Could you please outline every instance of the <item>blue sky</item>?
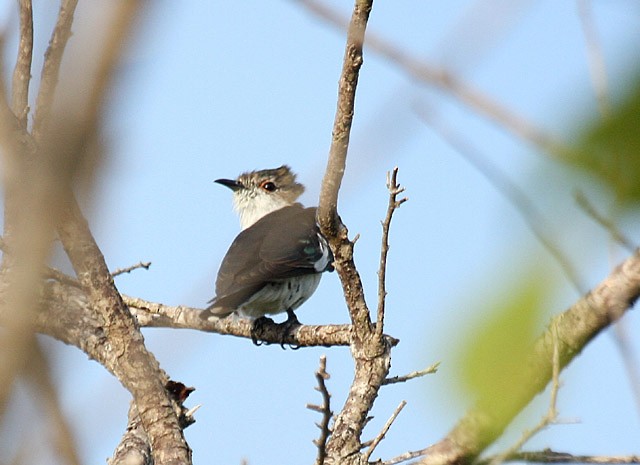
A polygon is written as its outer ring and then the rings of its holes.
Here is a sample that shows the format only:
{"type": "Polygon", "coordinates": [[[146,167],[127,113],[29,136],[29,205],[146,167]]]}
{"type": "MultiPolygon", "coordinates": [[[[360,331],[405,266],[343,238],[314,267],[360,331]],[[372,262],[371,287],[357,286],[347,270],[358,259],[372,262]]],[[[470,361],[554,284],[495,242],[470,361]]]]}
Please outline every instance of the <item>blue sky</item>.
{"type": "MultiPolygon", "coordinates": [[[[211,298],[218,265],[239,229],[228,191],[211,181],[248,170],[289,164],[308,188],[301,201],[307,205],[316,204],[329,146],[345,34],[312,15],[296,2],[158,1],[140,23],[110,101],[105,139],[109,148],[89,210],[93,230],[111,269],[151,260],[152,268],[117,279],[121,292],[160,302],[201,307],[211,298]]],[[[532,260],[556,283],[541,321],[573,304],[578,295],[505,197],[415,114],[418,107],[466,139],[521,187],[544,215],[545,228],[566,253],[589,287],[599,282],[625,254],[611,246],[606,235],[577,209],[571,195],[576,188],[589,192],[604,211],[611,203],[590,180],[580,177],[443,92],[409,78],[405,72],[365,48],[348,161],[339,204],[340,213],[352,236],[360,234],[355,255],[371,308],[375,306],[381,223],[386,207],[385,172],[397,165],[409,200],[397,213],[392,229],[388,276],[387,332],[402,341],[393,353],[392,375],[403,374],[441,361],[439,373],[410,383],[383,388],[365,435],[373,438],[403,398],[409,403],[373,457],[387,458],[437,442],[471,404],[460,384],[457,350],[483,318],[486,302],[526,277],[532,260]]],[[[375,2],[368,30],[432,65],[444,65],[463,80],[562,140],[571,143],[582,124],[597,117],[584,39],[574,1],[420,1],[375,2]]],[[[319,401],[314,376],[320,354],[327,354],[333,410],[340,410],[352,378],[352,361],[346,348],[283,351],[278,347],[254,347],[249,341],[190,331],[144,330],[148,344],[171,377],[197,388],[189,404],[203,404],[186,436],[194,452],[194,463],[299,464],[314,461],[317,415],[304,406],[319,401]]],[[[549,428],[535,438],[527,448],[551,448],[578,453],[609,454],[637,453],[640,418],[613,337],[605,332],[562,375],[559,416],[570,423],[549,428]]],[[[87,463],[98,463],[110,455],[125,427],[128,393],[102,369],[74,349],[51,344],[63,405],[78,435],[79,446],[87,463]]],[[[613,98],[619,98],[627,71],[637,66],[640,10],[633,1],[591,2],[613,98]]],[[[348,318],[336,273],[325,275],[318,291],[297,313],[302,323],[346,323],[348,318]]],[[[80,53],[102,6],[97,1],[81,1],[69,53],[80,53]]],[[[535,424],[544,411],[549,394],[538,397],[500,444],[511,444],[523,428],[535,424]]],[[[36,39],[40,56],[47,44],[53,6],[36,0],[36,39]]],[[[630,336],[640,330],[638,316],[632,311],[623,321],[630,336]]],[[[637,215],[620,219],[628,235],[638,235],[637,215]]],[[[347,16],[350,3],[327,2],[347,16]]]]}

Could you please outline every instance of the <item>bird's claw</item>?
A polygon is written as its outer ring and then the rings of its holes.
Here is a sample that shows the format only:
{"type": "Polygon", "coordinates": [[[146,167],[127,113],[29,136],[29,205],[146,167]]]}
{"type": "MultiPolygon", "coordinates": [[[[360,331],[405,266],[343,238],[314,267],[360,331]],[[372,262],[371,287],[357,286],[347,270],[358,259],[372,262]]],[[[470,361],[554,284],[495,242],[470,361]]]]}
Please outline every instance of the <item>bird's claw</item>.
{"type": "Polygon", "coordinates": [[[251,339],[254,345],[259,346],[263,345],[263,344],[267,345],[270,343],[261,339],[261,337],[265,327],[271,324],[274,324],[273,320],[267,317],[263,316],[253,321],[250,332],[251,339]]]}
{"type": "MultiPolygon", "coordinates": [[[[284,322],[277,325],[282,328],[281,338],[280,343],[282,349],[285,349],[284,345],[287,337],[290,333],[295,327],[301,326],[301,324],[292,310],[288,309],[287,312],[288,319],[284,322]]],[[[295,345],[289,344],[289,346],[292,350],[296,350],[300,348],[300,345],[295,345]]]]}
{"type": "MultiPolygon", "coordinates": [[[[265,328],[270,325],[275,325],[281,332],[280,345],[284,350],[286,341],[292,330],[301,325],[295,314],[292,310],[287,310],[287,320],[281,323],[277,324],[271,319],[264,316],[256,319],[252,324],[250,334],[253,344],[257,346],[265,345],[269,345],[270,343],[262,338],[265,328]]],[[[297,350],[301,346],[289,344],[289,347],[293,350],[297,350]]]]}

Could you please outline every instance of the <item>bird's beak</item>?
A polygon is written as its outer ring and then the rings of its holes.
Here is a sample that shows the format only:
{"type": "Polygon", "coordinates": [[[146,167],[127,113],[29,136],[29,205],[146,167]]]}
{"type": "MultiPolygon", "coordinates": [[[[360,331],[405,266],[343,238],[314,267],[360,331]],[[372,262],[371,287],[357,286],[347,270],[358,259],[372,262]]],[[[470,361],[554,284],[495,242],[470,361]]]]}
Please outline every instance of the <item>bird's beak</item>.
{"type": "Polygon", "coordinates": [[[218,179],[213,182],[215,182],[225,186],[229,188],[234,192],[244,187],[241,183],[235,180],[225,179],[218,179]]]}

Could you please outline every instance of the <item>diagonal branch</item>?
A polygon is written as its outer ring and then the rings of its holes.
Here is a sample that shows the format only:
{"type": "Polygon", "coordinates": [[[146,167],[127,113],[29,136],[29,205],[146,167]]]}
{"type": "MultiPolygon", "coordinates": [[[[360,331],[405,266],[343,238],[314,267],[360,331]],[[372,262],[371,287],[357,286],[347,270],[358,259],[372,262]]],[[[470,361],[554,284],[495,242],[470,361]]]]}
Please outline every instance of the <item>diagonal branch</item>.
{"type": "Polygon", "coordinates": [[[66,253],[71,261],[90,303],[100,319],[108,341],[106,348],[118,354],[117,362],[113,369],[118,379],[133,396],[141,421],[149,440],[156,463],[177,464],[190,463],[191,455],[164,385],[167,380],[166,374],[160,370],[158,363],[150,352],[146,349],[142,335],[116,288],[103,256],[74,200],[70,198],[66,215],[58,226],[58,232],[66,253]]]}
{"type": "Polygon", "coordinates": [[[640,248],[615,269],[610,275],[567,310],[552,319],[546,332],[539,337],[535,344],[530,358],[517,375],[527,380],[521,383],[514,381],[513,385],[519,385],[523,389],[505,405],[495,406],[496,400],[482,399],[477,407],[468,412],[448,434],[445,438],[427,449],[420,463],[424,465],[439,465],[466,462],[476,457],[499,436],[514,416],[526,406],[536,394],[542,390],[552,378],[554,345],[553,328],[557,330],[557,348],[559,355],[559,367],[563,368],[571,362],[592,339],[618,319],[633,306],[640,295],[640,248]],[[495,410],[501,410],[503,415],[495,416],[495,410]]]}

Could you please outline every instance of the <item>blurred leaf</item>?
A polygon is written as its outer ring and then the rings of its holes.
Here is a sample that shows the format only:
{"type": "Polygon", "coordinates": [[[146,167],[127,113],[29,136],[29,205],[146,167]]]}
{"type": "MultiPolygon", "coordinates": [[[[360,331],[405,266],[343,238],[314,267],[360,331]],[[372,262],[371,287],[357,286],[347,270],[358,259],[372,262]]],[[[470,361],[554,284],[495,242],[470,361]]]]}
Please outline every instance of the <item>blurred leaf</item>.
{"type": "Polygon", "coordinates": [[[490,407],[490,411],[499,416],[507,413],[522,391],[521,386],[528,381],[522,378],[522,369],[525,365],[533,347],[533,341],[540,331],[539,323],[541,314],[545,312],[543,304],[549,291],[548,281],[541,271],[532,270],[515,283],[505,283],[500,287],[505,291],[494,299],[485,299],[486,310],[480,312],[482,320],[476,327],[472,335],[466,338],[461,351],[461,362],[463,382],[467,390],[482,404],[490,407]]]}
{"type": "Polygon", "coordinates": [[[580,137],[577,152],[569,158],[565,159],[570,164],[587,171],[602,180],[612,191],[623,205],[640,201],[640,78],[636,78],[632,83],[622,102],[615,108],[607,118],[603,118],[586,129],[580,137]]]}

